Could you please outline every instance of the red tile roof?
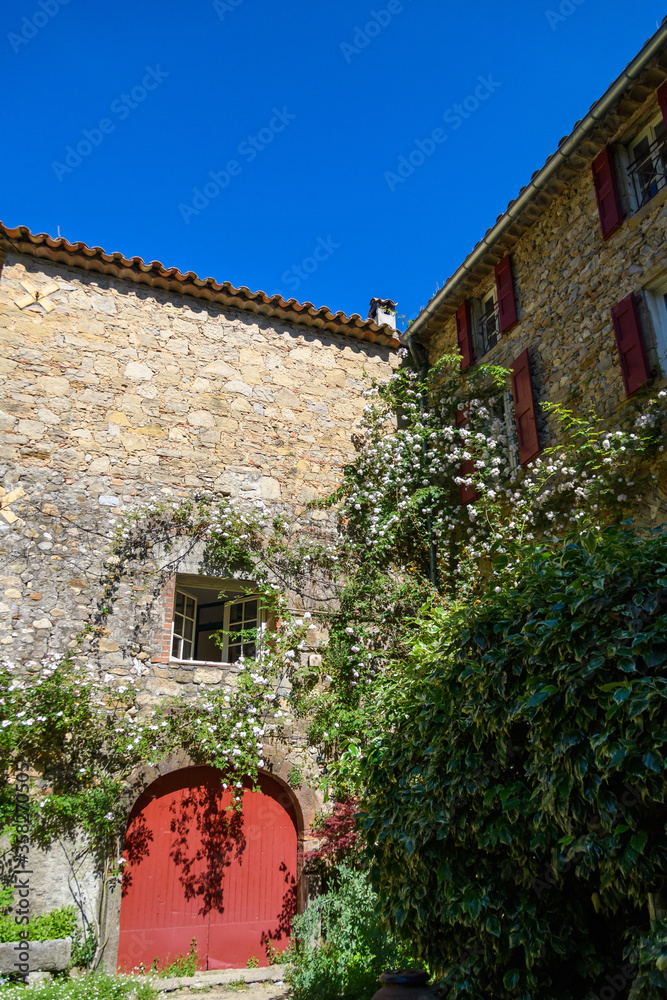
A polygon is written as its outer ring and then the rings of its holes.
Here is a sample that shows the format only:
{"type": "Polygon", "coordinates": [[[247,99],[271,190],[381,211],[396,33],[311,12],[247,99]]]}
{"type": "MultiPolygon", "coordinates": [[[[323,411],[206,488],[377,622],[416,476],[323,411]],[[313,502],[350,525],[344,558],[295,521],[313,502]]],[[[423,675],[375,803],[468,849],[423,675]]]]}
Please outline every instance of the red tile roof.
{"type": "Polygon", "coordinates": [[[310,302],[300,303],[293,298],[286,300],[280,295],[269,296],[263,291],[252,292],[246,287],[237,288],[228,282],[219,283],[210,277],[202,279],[193,272],[182,273],[175,267],[167,268],[159,261],[145,262],[140,257],[126,258],[119,252],[108,254],[99,247],[90,248],[82,242],[70,243],[63,237],[53,238],[46,234],[34,234],[26,227],[9,228],[0,223],[0,251],[10,251],[128,280],[268,317],[273,317],[315,329],[338,334],[362,341],[396,349],[400,346],[397,332],[387,325],[378,326],[375,322],[355,314],[348,316],[340,311],[333,313],[326,307],[316,307],[310,302]]]}

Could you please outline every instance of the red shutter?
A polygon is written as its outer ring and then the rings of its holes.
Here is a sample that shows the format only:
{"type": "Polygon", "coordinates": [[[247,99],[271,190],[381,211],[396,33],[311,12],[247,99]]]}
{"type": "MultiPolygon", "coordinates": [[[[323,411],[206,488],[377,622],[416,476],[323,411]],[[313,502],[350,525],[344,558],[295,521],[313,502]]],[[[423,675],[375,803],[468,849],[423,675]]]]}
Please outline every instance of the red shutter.
{"type": "Polygon", "coordinates": [[[540,450],[534,400],[531,381],[530,365],[528,352],[526,349],[516,360],[512,367],[512,388],[519,448],[519,457],[522,465],[526,465],[540,454],[540,450]]]}
{"type": "Polygon", "coordinates": [[[657,98],[659,106],[661,110],[666,129],[667,127],[667,80],[657,89],[657,98]]]}
{"type": "Polygon", "coordinates": [[[510,255],[506,255],[495,267],[495,276],[498,302],[500,329],[504,335],[517,324],[517,313],[510,255]]]}
{"type": "MultiPolygon", "coordinates": [[[[478,492],[475,488],[461,484],[459,487],[461,504],[466,505],[475,501],[479,496],[478,492]]],[[[467,477],[473,474],[475,468],[473,460],[465,460],[461,465],[458,471],[458,475],[462,477],[467,477]]],[[[458,410],[456,414],[456,426],[461,427],[466,425],[468,421],[468,413],[465,411],[458,410]]]]}
{"type": "Polygon", "coordinates": [[[472,342],[472,330],[470,314],[470,305],[468,299],[459,306],[456,314],[457,334],[458,344],[462,358],[461,365],[462,370],[470,366],[474,360],[472,342]]]}
{"type": "Polygon", "coordinates": [[[623,217],[612,151],[610,146],[606,146],[594,161],[592,167],[595,190],[603,237],[607,239],[620,226],[623,217]]]}
{"type": "Polygon", "coordinates": [[[631,396],[646,382],[650,375],[643,335],[641,328],[637,300],[633,292],[612,309],[612,318],[626,395],[631,396]]]}

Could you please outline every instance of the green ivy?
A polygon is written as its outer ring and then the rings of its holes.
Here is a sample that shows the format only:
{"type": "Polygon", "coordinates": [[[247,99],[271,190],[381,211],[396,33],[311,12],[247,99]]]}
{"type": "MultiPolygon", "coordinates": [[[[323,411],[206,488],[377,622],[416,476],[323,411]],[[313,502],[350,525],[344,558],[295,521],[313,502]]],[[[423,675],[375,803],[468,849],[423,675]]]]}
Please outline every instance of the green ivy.
{"type": "MultiPolygon", "coordinates": [[[[461,602],[457,609],[435,607],[418,623],[409,682],[385,732],[364,765],[363,825],[386,920],[396,932],[417,944],[430,966],[445,975],[459,997],[578,999],[605,986],[606,977],[632,979],[642,937],[649,935],[648,893],[664,893],[667,876],[667,532],[640,535],[626,527],[612,527],[531,547],[516,545],[506,553],[519,567],[519,583],[511,590],[490,588],[483,597],[461,602]]],[[[666,988],[660,965],[652,972],[666,988]]]]}

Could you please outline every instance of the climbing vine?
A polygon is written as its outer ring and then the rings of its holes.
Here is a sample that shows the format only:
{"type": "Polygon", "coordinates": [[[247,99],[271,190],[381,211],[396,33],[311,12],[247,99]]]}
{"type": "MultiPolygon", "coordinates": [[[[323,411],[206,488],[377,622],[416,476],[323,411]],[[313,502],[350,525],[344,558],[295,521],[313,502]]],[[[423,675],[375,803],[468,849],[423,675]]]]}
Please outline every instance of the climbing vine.
{"type": "Polygon", "coordinates": [[[666,393],[646,394],[627,403],[612,421],[557,405],[544,407],[555,442],[525,470],[517,464],[513,428],[505,418],[504,396],[509,387],[510,373],[500,367],[478,365],[461,378],[459,356],[445,356],[424,376],[408,363],[386,383],[372,387],[356,442],[357,453],[339,490],[322,505],[338,506],[340,525],[337,553],[340,570],[338,608],[329,620],[329,640],[324,651],[323,675],[295,689],[294,701],[310,722],[310,740],[325,748],[326,778],[340,799],[355,792],[361,765],[376,736],[389,728],[404,699],[410,650],[414,641],[420,609],[430,605],[452,613],[465,601],[479,600],[491,579],[495,593],[511,592],[520,580],[521,559],[513,557],[517,545],[530,547],[573,530],[599,532],[605,525],[646,513],[646,495],[656,495],[666,417],[666,393]],[[474,503],[461,504],[461,486],[475,491],[474,503]]]}
{"type": "MultiPolygon", "coordinates": [[[[316,542],[298,519],[273,518],[265,506],[205,495],[186,500],[149,500],[113,522],[99,606],[71,650],[34,668],[28,679],[9,663],[0,670],[0,764],[9,775],[19,759],[30,764],[36,794],[33,801],[35,836],[45,842],[66,830],[83,829],[98,845],[100,856],[119,862],[118,830],[122,829],[128,794],[137,771],[182,748],[194,761],[216,765],[240,804],[244,788],[256,780],[267,740],[279,737],[286,721],[303,723],[326,787],[341,800],[358,788],[360,765],[379,730],[389,725],[405,690],[405,665],[419,610],[427,604],[449,611],[481,594],[492,573],[496,592],[512,591],[521,565],[512,555],[514,543],[551,538],[574,527],[594,531],[637,510],[655,473],[652,461],[663,447],[664,393],[635,400],[625,407],[614,429],[598,418],[552,405],[546,414],[552,428],[559,428],[559,441],[524,471],[516,463],[511,431],[502,408],[510,374],[502,368],[480,365],[461,378],[458,357],[446,356],[424,376],[408,361],[389,381],[372,386],[355,444],[357,453],[336,493],[316,504],[338,517],[338,537],[316,542]],[[262,603],[266,620],[256,660],[236,664],[227,686],[202,685],[197,696],[166,698],[154,708],[141,707],[136,681],[119,683],[86,659],[87,644],[103,635],[122,578],[158,548],[166,554],[181,538],[205,543],[207,562],[218,575],[250,580],[262,603]],[[308,655],[314,616],[290,608],[287,594],[307,591],[315,579],[334,601],[318,616],[318,631],[325,636],[321,666],[312,666],[308,655]],[[460,486],[475,490],[475,503],[461,504],[460,486]]],[[[11,827],[11,797],[6,787],[0,797],[5,825],[11,827]]]]}

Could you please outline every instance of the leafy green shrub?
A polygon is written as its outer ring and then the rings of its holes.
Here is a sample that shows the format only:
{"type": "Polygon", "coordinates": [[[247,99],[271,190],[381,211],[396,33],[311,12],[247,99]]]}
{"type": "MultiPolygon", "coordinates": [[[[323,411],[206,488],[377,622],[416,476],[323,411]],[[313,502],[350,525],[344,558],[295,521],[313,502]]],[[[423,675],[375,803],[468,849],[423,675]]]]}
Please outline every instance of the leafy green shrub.
{"type": "Polygon", "coordinates": [[[338,887],[317,898],[304,914],[295,917],[292,928],[296,943],[291,947],[287,956],[292,965],[287,977],[291,986],[294,1000],[368,1000],[378,988],[378,976],[387,969],[409,964],[408,950],[397,943],[378,924],[377,897],[370,887],[367,874],[340,866],[337,873],[338,887]]]}
{"type": "Polygon", "coordinates": [[[24,984],[8,983],[0,986],[0,999],[5,1000],[24,1000],[28,997],[32,1000],[153,1000],[157,995],[157,989],[149,982],[132,977],[111,977],[105,974],[95,973],[72,979],[57,978],[42,985],[28,988],[24,984]]]}
{"type": "Polygon", "coordinates": [[[478,599],[436,609],[421,622],[421,637],[414,646],[413,677],[404,684],[403,699],[365,768],[364,824],[375,886],[381,885],[383,912],[393,930],[416,944],[432,969],[445,975],[457,998],[552,998],[581,1000],[590,992],[625,996],[634,978],[633,992],[667,986],[665,940],[649,917],[649,900],[656,915],[664,912],[667,876],[667,532],[642,536],[624,527],[576,534],[560,542],[509,547],[497,562],[514,561],[518,582],[514,588],[495,586],[478,599]]]}
{"type": "Polygon", "coordinates": [[[8,942],[17,941],[24,937],[34,941],[43,941],[75,936],[77,929],[77,922],[74,906],[65,906],[42,915],[32,918],[27,925],[19,925],[11,914],[0,915],[0,942],[8,942]]]}

